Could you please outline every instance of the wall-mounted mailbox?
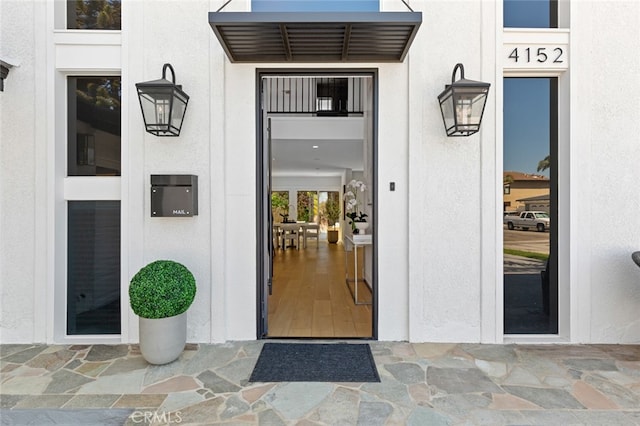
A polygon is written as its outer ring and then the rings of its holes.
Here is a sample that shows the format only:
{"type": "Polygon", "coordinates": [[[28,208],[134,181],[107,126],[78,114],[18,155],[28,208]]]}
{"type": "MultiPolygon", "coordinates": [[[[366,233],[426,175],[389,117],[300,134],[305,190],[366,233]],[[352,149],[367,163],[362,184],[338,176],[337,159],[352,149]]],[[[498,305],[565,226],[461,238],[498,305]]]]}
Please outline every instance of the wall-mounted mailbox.
{"type": "Polygon", "coordinates": [[[151,175],[151,217],[190,217],[198,214],[198,198],[197,175],[151,175]]]}

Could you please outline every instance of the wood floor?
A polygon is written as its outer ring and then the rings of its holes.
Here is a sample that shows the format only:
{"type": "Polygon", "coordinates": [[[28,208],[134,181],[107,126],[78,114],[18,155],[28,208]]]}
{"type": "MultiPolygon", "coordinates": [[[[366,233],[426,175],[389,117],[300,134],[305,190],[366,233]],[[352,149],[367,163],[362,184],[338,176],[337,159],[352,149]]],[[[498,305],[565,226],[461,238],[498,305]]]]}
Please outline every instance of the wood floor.
{"type": "MultiPolygon", "coordinates": [[[[326,240],[321,238],[317,249],[315,240],[309,242],[307,248],[282,250],[278,249],[274,258],[274,271],[272,295],[268,298],[268,332],[270,337],[334,337],[338,338],[357,337],[372,337],[372,314],[371,305],[355,305],[351,294],[345,283],[345,255],[342,244],[328,244],[326,240]]],[[[358,301],[371,300],[371,293],[366,285],[361,284],[358,288],[358,301]]]]}

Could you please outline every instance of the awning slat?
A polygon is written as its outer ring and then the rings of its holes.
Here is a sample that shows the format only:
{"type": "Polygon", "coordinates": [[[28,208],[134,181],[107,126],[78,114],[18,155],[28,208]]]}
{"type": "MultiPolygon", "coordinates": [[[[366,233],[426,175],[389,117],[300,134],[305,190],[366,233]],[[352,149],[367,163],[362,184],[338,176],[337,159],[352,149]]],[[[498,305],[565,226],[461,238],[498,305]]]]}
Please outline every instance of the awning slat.
{"type": "Polygon", "coordinates": [[[209,12],[209,23],[231,62],[402,62],[422,22],[422,14],[417,12],[209,12]]]}

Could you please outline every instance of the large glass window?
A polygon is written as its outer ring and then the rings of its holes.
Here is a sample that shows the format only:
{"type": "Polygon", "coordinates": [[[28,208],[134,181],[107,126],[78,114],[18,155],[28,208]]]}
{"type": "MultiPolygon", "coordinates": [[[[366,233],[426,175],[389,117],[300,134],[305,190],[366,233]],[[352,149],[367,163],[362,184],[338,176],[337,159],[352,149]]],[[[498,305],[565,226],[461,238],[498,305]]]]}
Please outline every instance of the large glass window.
{"type": "Polygon", "coordinates": [[[504,0],[503,15],[504,22],[503,25],[506,28],[557,28],[557,0],[504,0]]]}
{"type": "Polygon", "coordinates": [[[322,232],[326,232],[329,229],[336,229],[340,224],[340,220],[342,217],[342,211],[340,197],[340,193],[337,191],[320,191],[319,194],[318,202],[320,221],[320,228],[322,232]]]}
{"type": "Polygon", "coordinates": [[[274,218],[274,222],[285,222],[289,220],[290,209],[289,200],[289,191],[271,191],[271,197],[272,217],[274,218]]]}
{"type": "Polygon", "coordinates": [[[509,334],[554,334],[558,333],[557,224],[557,78],[504,78],[504,157],[503,185],[504,263],[504,333],[509,334]]]}
{"type": "Polygon", "coordinates": [[[67,176],[120,176],[121,170],[121,77],[68,77],[68,84],[68,166],[67,176]]]}
{"type": "Polygon", "coordinates": [[[274,12],[296,11],[299,12],[316,12],[321,11],[325,12],[340,11],[346,12],[353,11],[379,11],[379,0],[251,0],[252,11],[257,12],[269,11],[274,12]]]}
{"type": "Polygon", "coordinates": [[[318,192],[314,191],[297,191],[297,221],[317,223],[319,218],[318,201],[318,192]]]}
{"type": "Polygon", "coordinates": [[[117,334],[121,333],[120,318],[120,201],[68,201],[67,307],[67,335],[105,334],[117,334]]]}
{"type": "Polygon", "coordinates": [[[121,0],[67,0],[67,29],[112,30],[121,30],[121,0]]]}

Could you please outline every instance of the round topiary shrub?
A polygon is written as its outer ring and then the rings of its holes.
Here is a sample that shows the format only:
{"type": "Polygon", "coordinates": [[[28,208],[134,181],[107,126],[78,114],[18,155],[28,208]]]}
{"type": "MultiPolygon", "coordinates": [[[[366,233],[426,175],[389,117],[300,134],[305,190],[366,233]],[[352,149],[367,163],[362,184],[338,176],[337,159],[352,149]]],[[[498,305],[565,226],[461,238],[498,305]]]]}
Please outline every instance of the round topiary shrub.
{"type": "Polygon", "coordinates": [[[183,265],[174,261],[166,260],[157,260],[143,267],[130,281],[129,294],[130,304],[135,314],[143,318],[151,319],[166,318],[181,314],[187,310],[194,300],[196,292],[196,283],[193,274],[183,265]]]}

